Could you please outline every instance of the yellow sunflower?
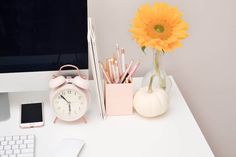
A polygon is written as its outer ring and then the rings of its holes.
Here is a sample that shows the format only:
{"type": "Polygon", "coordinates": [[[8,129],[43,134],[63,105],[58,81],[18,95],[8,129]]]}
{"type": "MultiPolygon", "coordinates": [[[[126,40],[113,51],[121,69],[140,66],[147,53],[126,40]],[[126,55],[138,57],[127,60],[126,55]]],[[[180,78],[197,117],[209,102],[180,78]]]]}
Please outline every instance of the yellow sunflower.
{"type": "Polygon", "coordinates": [[[176,48],[181,46],[181,40],[187,37],[188,24],[182,20],[182,15],[179,11],[177,7],[172,7],[165,3],[155,3],[153,7],[148,4],[146,4],[140,7],[137,12],[135,17],[133,20],[132,27],[130,30],[131,33],[136,42],[143,48],[148,47],[156,49],[159,51],[163,51],[168,52],[176,48]]]}

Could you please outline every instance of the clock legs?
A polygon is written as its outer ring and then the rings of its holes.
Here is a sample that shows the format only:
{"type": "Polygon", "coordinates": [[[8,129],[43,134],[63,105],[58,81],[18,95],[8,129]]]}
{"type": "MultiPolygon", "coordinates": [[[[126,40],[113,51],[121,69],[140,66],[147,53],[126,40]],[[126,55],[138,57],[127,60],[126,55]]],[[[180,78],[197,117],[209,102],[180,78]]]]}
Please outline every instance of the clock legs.
{"type": "Polygon", "coordinates": [[[58,118],[56,117],[53,122],[55,124],[58,118]]]}
{"type": "Polygon", "coordinates": [[[87,123],[87,119],[83,116],[83,117],[78,120],[81,121],[85,123],[87,123]]]}

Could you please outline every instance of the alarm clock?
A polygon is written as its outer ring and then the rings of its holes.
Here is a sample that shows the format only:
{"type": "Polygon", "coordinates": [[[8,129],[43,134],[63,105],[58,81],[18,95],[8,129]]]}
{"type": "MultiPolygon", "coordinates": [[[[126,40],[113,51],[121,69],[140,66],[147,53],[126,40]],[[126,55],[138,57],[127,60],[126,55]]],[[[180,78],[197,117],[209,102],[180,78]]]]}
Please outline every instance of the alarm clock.
{"type": "Polygon", "coordinates": [[[86,113],[88,109],[89,98],[88,91],[89,86],[89,82],[88,80],[83,78],[80,74],[79,68],[73,65],[63,65],[59,70],[57,74],[53,76],[49,83],[49,86],[51,90],[50,95],[50,101],[53,111],[54,112],[56,116],[56,117],[55,121],[58,117],[61,120],[69,122],[78,120],[82,118],[86,113]],[[76,69],[76,71],[75,76],[69,75],[66,76],[62,75],[62,69],[66,68],[67,67],[71,67],[75,69],[76,69]]]}

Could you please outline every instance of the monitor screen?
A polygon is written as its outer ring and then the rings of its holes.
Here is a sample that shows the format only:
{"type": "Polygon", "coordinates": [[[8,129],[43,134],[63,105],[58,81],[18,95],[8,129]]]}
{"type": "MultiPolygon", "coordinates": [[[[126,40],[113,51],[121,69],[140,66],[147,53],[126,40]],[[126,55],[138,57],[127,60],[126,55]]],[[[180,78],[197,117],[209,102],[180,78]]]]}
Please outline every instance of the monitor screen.
{"type": "Polygon", "coordinates": [[[0,73],[17,72],[42,71],[48,71],[57,70],[61,65],[68,64],[73,64],[82,69],[88,69],[88,55],[87,32],[87,0],[1,0],[0,3],[0,73]]]}

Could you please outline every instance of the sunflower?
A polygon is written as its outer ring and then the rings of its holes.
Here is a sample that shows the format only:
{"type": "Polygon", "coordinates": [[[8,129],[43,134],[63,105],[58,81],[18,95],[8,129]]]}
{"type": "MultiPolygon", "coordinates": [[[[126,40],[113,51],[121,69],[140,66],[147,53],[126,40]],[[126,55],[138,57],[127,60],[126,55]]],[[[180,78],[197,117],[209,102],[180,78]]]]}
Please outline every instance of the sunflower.
{"type": "Polygon", "coordinates": [[[155,3],[153,7],[148,4],[142,5],[138,10],[134,19],[133,20],[132,26],[130,30],[134,39],[142,48],[143,49],[147,47],[153,48],[159,51],[169,52],[170,51],[176,48],[181,46],[181,40],[187,37],[188,24],[182,20],[182,15],[176,7],[172,7],[165,3],[155,3]]]}

